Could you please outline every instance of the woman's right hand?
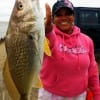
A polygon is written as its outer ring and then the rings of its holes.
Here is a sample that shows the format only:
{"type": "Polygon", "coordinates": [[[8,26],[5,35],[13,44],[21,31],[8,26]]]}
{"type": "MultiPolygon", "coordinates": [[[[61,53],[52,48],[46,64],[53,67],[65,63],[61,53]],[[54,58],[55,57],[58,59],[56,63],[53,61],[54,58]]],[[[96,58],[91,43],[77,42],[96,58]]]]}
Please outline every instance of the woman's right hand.
{"type": "Polygon", "coordinates": [[[48,32],[52,31],[52,20],[51,9],[49,5],[50,4],[45,3],[47,4],[45,4],[46,12],[45,25],[45,33],[50,33],[48,32]]]}

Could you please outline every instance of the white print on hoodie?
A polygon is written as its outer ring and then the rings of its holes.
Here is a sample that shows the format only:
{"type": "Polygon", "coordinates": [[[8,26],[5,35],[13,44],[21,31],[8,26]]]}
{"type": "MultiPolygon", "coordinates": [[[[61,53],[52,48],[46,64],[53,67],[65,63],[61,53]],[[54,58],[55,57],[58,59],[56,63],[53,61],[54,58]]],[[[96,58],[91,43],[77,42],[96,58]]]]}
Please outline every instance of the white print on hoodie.
{"type": "Polygon", "coordinates": [[[85,50],[86,49],[81,46],[70,48],[69,49],[66,45],[60,44],[59,47],[60,52],[68,53],[79,54],[87,53],[87,51],[85,50]]]}

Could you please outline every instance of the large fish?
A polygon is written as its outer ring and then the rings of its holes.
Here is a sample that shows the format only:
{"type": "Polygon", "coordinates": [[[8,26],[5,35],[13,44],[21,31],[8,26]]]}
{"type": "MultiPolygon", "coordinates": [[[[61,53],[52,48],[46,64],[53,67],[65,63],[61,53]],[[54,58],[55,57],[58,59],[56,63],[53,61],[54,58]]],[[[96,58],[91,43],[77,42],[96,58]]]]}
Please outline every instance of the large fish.
{"type": "Polygon", "coordinates": [[[41,65],[43,57],[43,45],[45,33],[44,30],[44,20],[40,9],[39,2],[38,0],[16,0],[15,3],[10,19],[8,27],[7,34],[5,41],[5,47],[6,47],[8,63],[9,71],[11,75],[13,81],[17,89],[20,94],[20,100],[31,100],[29,99],[29,95],[30,89],[31,89],[33,84],[35,84],[35,82],[34,81],[39,71],[39,69],[41,65]]]}

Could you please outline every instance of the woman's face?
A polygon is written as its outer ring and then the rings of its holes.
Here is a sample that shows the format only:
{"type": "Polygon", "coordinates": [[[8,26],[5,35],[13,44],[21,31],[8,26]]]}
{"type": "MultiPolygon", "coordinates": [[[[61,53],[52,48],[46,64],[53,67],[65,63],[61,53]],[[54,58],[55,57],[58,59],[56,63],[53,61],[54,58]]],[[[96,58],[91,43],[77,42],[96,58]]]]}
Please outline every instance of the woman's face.
{"type": "Polygon", "coordinates": [[[70,34],[70,32],[72,32],[73,25],[74,21],[74,15],[70,10],[65,8],[62,8],[56,12],[53,18],[53,21],[56,26],[62,31],[68,34],[70,34]]]}

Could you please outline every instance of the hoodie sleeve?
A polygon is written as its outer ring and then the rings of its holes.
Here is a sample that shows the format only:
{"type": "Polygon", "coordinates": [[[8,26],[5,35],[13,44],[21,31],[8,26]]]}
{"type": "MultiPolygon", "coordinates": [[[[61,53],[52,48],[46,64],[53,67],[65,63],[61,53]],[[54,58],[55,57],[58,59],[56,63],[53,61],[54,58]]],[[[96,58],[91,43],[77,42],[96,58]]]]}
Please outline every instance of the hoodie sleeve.
{"type": "Polygon", "coordinates": [[[93,97],[94,99],[92,100],[100,100],[100,91],[99,78],[98,66],[95,60],[94,51],[94,47],[93,42],[94,41],[90,40],[91,41],[89,47],[89,51],[90,61],[90,65],[88,70],[89,76],[89,81],[88,79],[89,85],[90,90],[91,89],[93,93],[93,97]]]}

